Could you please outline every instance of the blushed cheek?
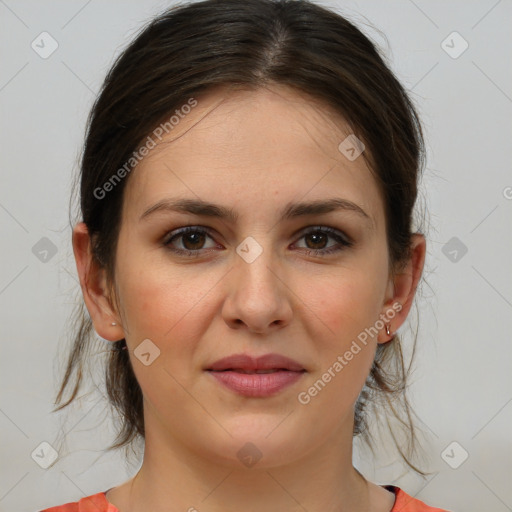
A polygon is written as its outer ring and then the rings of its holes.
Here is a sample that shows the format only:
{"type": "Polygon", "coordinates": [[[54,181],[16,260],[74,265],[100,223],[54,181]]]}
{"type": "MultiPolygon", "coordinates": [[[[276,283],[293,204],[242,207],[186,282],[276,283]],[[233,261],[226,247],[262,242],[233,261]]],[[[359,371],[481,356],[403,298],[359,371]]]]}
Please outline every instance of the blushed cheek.
{"type": "Polygon", "coordinates": [[[309,295],[309,304],[318,304],[314,308],[319,324],[323,324],[323,332],[326,339],[331,339],[332,343],[341,347],[355,337],[362,331],[372,325],[378,317],[379,311],[379,304],[375,289],[370,282],[341,280],[337,283],[332,281],[328,286],[318,288],[321,291],[314,296],[309,295]]]}
{"type": "Polygon", "coordinates": [[[331,289],[329,295],[324,295],[323,302],[325,308],[319,315],[325,324],[329,326],[331,330],[323,329],[322,334],[314,343],[321,343],[320,352],[322,361],[320,378],[327,372],[326,379],[331,378],[330,392],[323,397],[327,408],[329,400],[333,400],[343,409],[343,405],[347,407],[355,402],[362,388],[370,370],[375,353],[376,339],[371,331],[364,331],[375,323],[379,313],[378,301],[371,283],[364,280],[357,280],[356,282],[340,284],[339,290],[331,289]]]}
{"type": "Polygon", "coordinates": [[[151,335],[160,336],[171,328],[178,319],[184,315],[188,304],[187,293],[188,286],[185,280],[174,273],[170,273],[168,268],[163,268],[151,261],[138,255],[134,250],[129,257],[125,257],[120,264],[118,276],[120,293],[126,319],[129,324],[130,333],[146,336],[151,335]]]}
{"type": "Polygon", "coordinates": [[[186,402],[188,396],[183,396],[183,386],[188,389],[194,376],[193,355],[201,338],[205,313],[199,308],[193,307],[197,300],[197,291],[193,294],[177,296],[180,285],[170,286],[165,282],[148,275],[141,275],[136,282],[132,280],[125,286],[126,302],[126,311],[130,324],[130,331],[127,341],[135,375],[145,396],[154,405],[165,410],[172,404],[186,402]],[[145,340],[150,340],[158,349],[158,355],[150,365],[146,366],[138,359],[136,349],[145,340]]]}
{"type": "Polygon", "coordinates": [[[213,307],[208,308],[209,301],[204,300],[213,284],[199,278],[191,280],[175,275],[163,277],[163,272],[147,272],[138,274],[136,278],[126,279],[123,291],[125,295],[125,311],[129,324],[129,334],[127,341],[132,350],[145,339],[150,339],[160,350],[160,363],[164,363],[169,370],[176,371],[185,378],[190,370],[194,353],[201,339],[203,339],[214,314],[213,307]]]}
{"type": "Polygon", "coordinates": [[[326,299],[330,306],[325,316],[327,322],[336,335],[329,338],[331,342],[325,352],[329,354],[324,361],[324,368],[329,369],[336,374],[333,392],[339,393],[347,403],[354,403],[364,384],[370,370],[375,355],[376,341],[376,332],[373,328],[379,317],[380,309],[380,292],[379,275],[367,273],[364,277],[354,279],[353,281],[340,283],[340,293],[331,293],[326,299]]]}

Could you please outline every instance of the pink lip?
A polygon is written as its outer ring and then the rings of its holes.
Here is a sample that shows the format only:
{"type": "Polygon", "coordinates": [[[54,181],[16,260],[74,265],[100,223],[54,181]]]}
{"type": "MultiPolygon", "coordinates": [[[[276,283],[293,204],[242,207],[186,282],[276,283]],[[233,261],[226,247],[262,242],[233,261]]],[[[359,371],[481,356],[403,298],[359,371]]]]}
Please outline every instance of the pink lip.
{"type": "Polygon", "coordinates": [[[250,397],[266,397],[274,394],[297,381],[305,373],[287,370],[282,370],[266,374],[246,374],[235,371],[227,370],[225,371],[210,371],[208,372],[224,385],[230,389],[242,395],[250,397]]]}
{"type": "Polygon", "coordinates": [[[215,371],[232,370],[239,369],[251,371],[261,370],[282,369],[300,372],[305,370],[301,364],[287,357],[274,353],[271,353],[255,358],[246,354],[236,354],[220,359],[205,369],[215,371]]]}
{"type": "Polygon", "coordinates": [[[206,369],[215,378],[226,387],[242,395],[252,397],[266,397],[274,394],[297,381],[306,371],[298,362],[278,354],[267,354],[258,358],[254,358],[245,354],[237,354],[219,360],[206,369]],[[258,370],[278,370],[270,373],[261,374],[244,372],[254,372],[258,370]]]}

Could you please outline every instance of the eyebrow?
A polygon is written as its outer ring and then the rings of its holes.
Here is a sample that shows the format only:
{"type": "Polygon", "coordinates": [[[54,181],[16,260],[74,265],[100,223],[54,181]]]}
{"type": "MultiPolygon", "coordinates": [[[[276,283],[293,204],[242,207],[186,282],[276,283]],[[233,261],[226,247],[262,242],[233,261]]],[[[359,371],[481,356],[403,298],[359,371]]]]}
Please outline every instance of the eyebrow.
{"type": "MultiPolygon", "coordinates": [[[[139,220],[145,219],[157,212],[169,212],[188,213],[206,217],[219,218],[234,223],[238,220],[239,216],[233,209],[218,205],[198,199],[173,199],[167,198],[159,201],[155,204],[144,211],[139,220]]],[[[331,198],[324,200],[320,200],[308,202],[290,203],[285,206],[281,213],[280,218],[281,221],[311,215],[319,215],[341,210],[353,212],[357,213],[373,225],[371,217],[358,205],[346,199],[340,198],[331,198]]]]}

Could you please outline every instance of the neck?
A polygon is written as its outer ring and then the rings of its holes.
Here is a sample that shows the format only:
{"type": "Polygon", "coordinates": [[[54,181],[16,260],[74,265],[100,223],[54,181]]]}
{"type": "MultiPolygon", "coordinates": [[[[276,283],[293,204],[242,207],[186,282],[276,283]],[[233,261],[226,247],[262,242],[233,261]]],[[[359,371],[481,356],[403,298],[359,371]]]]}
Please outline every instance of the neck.
{"type": "Polygon", "coordinates": [[[167,512],[171,506],[173,510],[220,512],[232,512],[249,507],[255,512],[267,512],[271,510],[285,510],[289,512],[360,512],[367,512],[369,508],[369,484],[352,465],[352,417],[320,445],[312,447],[302,458],[288,461],[283,464],[265,462],[264,455],[253,467],[246,467],[236,459],[222,459],[214,453],[206,454],[193,446],[186,446],[170,436],[154,418],[146,417],[151,423],[146,429],[144,461],[139,471],[130,484],[128,504],[121,512],[142,512],[148,510],[155,512],[167,512]]]}

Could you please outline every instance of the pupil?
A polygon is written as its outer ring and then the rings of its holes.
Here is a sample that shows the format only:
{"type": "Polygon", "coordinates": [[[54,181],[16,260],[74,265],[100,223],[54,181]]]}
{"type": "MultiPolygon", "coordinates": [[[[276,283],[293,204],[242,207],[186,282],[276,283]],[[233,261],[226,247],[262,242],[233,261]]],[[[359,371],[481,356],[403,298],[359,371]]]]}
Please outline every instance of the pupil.
{"type": "Polygon", "coordinates": [[[195,247],[197,244],[201,245],[201,239],[205,236],[199,233],[194,233],[196,234],[188,234],[188,235],[184,237],[184,244],[187,249],[191,250],[201,248],[199,247],[195,247]],[[192,244],[194,247],[190,247],[188,243],[186,243],[187,240],[194,239],[195,237],[196,241],[192,241],[192,244]],[[199,237],[199,241],[197,240],[199,237]]]}
{"type": "MultiPolygon", "coordinates": [[[[320,234],[316,233],[318,234],[312,234],[309,236],[315,240],[316,238],[317,242],[313,241],[314,245],[316,243],[322,243],[318,241],[318,239],[319,237],[321,241],[322,238],[325,238],[325,236],[324,234],[320,234]]],[[[319,247],[314,247],[317,248],[319,247]]],[[[325,243],[325,240],[324,241],[325,243]]]]}

